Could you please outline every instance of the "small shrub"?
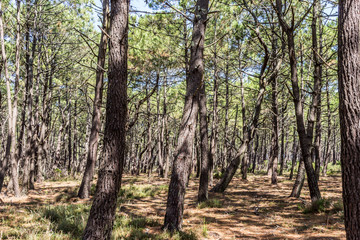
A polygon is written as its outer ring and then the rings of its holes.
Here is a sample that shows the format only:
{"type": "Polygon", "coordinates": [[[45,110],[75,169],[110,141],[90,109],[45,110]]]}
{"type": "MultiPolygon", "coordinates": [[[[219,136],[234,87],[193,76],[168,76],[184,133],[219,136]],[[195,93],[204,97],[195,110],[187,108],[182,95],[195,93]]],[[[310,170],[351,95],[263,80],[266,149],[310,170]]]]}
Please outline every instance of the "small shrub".
{"type": "Polygon", "coordinates": [[[148,197],[153,197],[167,190],[169,186],[165,185],[159,185],[155,186],[151,185],[131,185],[133,184],[125,186],[120,190],[119,197],[123,200],[139,199],[143,198],[148,197]]]}
{"type": "Polygon", "coordinates": [[[344,208],[343,203],[340,199],[339,201],[337,201],[332,204],[332,209],[330,210],[334,213],[338,213],[343,212],[344,208]]]}
{"type": "Polygon", "coordinates": [[[222,203],[219,199],[209,199],[205,201],[198,204],[198,208],[200,209],[207,208],[221,208],[223,204],[222,203]]]}
{"type": "Polygon", "coordinates": [[[217,179],[221,179],[223,175],[224,174],[220,171],[215,171],[213,175],[213,178],[217,179]]]}
{"type": "Polygon", "coordinates": [[[304,208],[303,211],[304,214],[315,213],[317,213],[326,212],[329,207],[330,207],[331,203],[328,199],[323,199],[325,198],[321,199],[312,203],[312,204],[304,208]]]}

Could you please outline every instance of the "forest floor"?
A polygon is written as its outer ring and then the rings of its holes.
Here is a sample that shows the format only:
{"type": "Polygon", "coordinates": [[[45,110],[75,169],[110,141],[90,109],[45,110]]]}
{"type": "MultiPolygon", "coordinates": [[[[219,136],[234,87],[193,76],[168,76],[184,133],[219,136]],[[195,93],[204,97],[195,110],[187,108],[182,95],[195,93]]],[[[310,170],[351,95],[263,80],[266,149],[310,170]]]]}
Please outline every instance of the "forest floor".
{"type": "MultiPolygon", "coordinates": [[[[190,181],[186,196],[183,226],[184,232],[171,236],[160,229],[165,213],[168,180],[161,179],[157,177],[137,176],[124,175],[119,206],[113,232],[113,239],[345,239],[345,235],[341,199],[341,175],[322,177],[319,184],[322,195],[325,199],[314,209],[308,206],[310,201],[307,187],[305,183],[300,199],[289,198],[293,182],[284,177],[280,176],[278,186],[271,185],[267,176],[249,174],[247,182],[238,178],[234,178],[226,192],[221,194],[210,193],[208,202],[199,205],[196,203],[198,183],[197,178],[190,181]]],[[[0,195],[0,239],[79,239],[85,226],[91,202],[77,198],[76,194],[79,184],[79,180],[64,180],[62,181],[47,181],[36,185],[36,190],[31,190],[26,197],[17,198],[9,196],[0,195]]]]}

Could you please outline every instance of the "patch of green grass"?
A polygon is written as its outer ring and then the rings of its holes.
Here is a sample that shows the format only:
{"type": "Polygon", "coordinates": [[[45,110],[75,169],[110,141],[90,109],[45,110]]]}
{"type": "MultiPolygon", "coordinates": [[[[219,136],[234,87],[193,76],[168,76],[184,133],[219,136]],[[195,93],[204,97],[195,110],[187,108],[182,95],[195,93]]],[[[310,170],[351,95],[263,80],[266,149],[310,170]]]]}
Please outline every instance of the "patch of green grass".
{"type": "Polygon", "coordinates": [[[208,235],[208,231],[207,224],[205,220],[205,218],[203,223],[202,230],[202,235],[205,237],[209,236],[208,235]]]}
{"type": "Polygon", "coordinates": [[[151,227],[158,226],[160,227],[160,224],[154,220],[142,217],[137,217],[131,218],[127,216],[118,216],[115,221],[114,226],[112,237],[114,239],[152,239],[153,235],[149,233],[147,227],[151,227]]]}
{"type": "Polygon", "coordinates": [[[62,233],[69,234],[75,239],[80,239],[86,224],[87,219],[90,208],[90,206],[86,205],[78,204],[80,205],[61,205],[53,207],[49,207],[41,210],[41,216],[51,221],[51,228],[53,231],[62,233]]]}
{"type": "Polygon", "coordinates": [[[209,199],[203,202],[199,203],[197,207],[200,209],[207,208],[220,208],[224,205],[223,204],[219,199],[215,199],[216,198],[212,199],[209,199]]]}
{"type": "Polygon", "coordinates": [[[167,192],[168,186],[166,185],[159,185],[155,186],[151,185],[134,185],[130,184],[132,185],[127,185],[121,188],[119,195],[119,197],[123,200],[139,199],[147,197],[153,197],[163,192],[167,192]]]}

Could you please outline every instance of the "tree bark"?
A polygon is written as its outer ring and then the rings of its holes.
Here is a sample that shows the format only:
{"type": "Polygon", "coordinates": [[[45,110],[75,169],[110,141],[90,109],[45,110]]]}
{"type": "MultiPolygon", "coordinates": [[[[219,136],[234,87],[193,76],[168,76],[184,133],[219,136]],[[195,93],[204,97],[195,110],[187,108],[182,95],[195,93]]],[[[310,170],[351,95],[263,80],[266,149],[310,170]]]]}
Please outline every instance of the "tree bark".
{"type": "Polygon", "coordinates": [[[339,49],[338,62],[339,98],[340,127],[341,137],[341,155],[342,177],[344,212],[344,218],[346,234],[347,239],[360,239],[360,198],[359,194],[360,190],[359,180],[360,170],[360,124],[360,53],[360,1],[339,0],[339,26],[338,45],[339,49]]]}
{"type": "Polygon", "coordinates": [[[165,219],[163,228],[172,231],[181,231],[184,206],[184,198],[189,172],[189,167],[192,156],[192,151],[194,140],[198,111],[198,92],[203,80],[204,68],[203,58],[206,23],[208,10],[209,0],[197,0],[195,8],[195,16],[193,22],[193,30],[188,78],[186,80],[187,87],[186,91],[185,102],[180,128],[176,153],[173,164],[173,168],[169,187],[165,219]]]}
{"type": "Polygon", "coordinates": [[[127,106],[127,60],[128,38],[128,24],[129,4],[129,0],[111,0],[110,38],[109,55],[108,91],[107,95],[106,114],[103,153],[104,158],[100,167],[99,176],[97,184],[96,191],[87,224],[84,232],[83,239],[91,240],[96,239],[110,239],[115,217],[117,199],[121,184],[121,180],[124,160],[125,156],[126,140],[127,106]]]}
{"type": "Polygon", "coordinates": [[[206,98],[205,83],[203,82],[200,88],[199,99],[199,107],[200,129],[200,135],[201,157],[201,169],[199,185],[198,198],[198,202],[202,202],[208,200],[208,191],[209,179],[211,171],[211,159],[209,150],[208,137],[208,128],[207,115],[206,98]]]}

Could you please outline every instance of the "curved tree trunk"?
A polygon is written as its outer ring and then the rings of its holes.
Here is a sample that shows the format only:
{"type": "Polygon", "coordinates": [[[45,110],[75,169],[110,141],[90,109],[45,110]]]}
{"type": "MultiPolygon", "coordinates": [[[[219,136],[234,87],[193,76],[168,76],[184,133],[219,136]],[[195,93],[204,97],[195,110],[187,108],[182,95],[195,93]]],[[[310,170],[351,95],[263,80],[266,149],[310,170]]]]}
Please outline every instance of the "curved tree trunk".
{"type": "Polygon", "coordinates": [[[103,22],[102,24],[103,30],[101,34],[101,38],[99,47],[97,64],[96,79],[95,95],[94,100],[92,120],[92,125],[90,133],[86,166],[83,178],[80,187],[78,194],[79,198],[87,198],[90,196],[91,182],[93,178],[97,156],[98,145],[99,139],[99,134],[101,127],[101,111],[103,88],[103,84],[105,63],[106,53],[107,48],[108,38],[103,31],[108,32],[109,25],[108,21],[109,7],[109,0],[103,0],[103,22]]]}

